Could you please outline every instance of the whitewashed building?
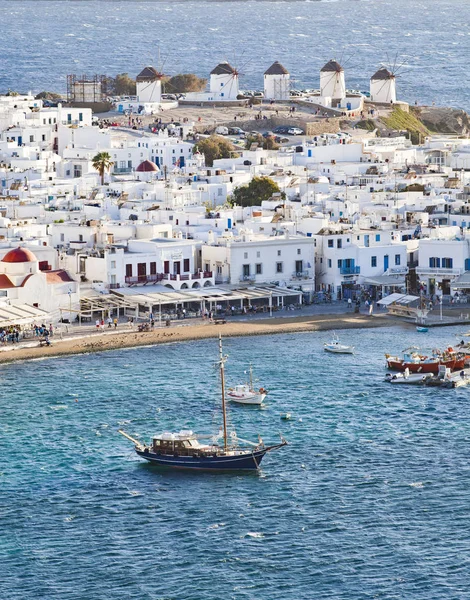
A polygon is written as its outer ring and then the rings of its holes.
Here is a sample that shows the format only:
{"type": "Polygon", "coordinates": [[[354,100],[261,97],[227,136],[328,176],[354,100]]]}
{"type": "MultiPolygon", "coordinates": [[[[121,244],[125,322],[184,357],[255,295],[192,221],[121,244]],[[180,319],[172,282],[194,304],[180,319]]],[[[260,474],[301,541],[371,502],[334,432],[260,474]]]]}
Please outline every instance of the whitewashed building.
{"type": "Polygon", "coordinates": [[[269,100],[285,101],[290,99],[290,75],[286,68],[278,61],[276,61],[264,72],[264,97],[269,100]]]}
{"type": "Polygon", "coordinates": [[[396,78],[387,68],[381,68],[370,78],[370,101],[378,103],[387,103],[385,104],[395,103],[397,99],[396,94],[396,78]]]}

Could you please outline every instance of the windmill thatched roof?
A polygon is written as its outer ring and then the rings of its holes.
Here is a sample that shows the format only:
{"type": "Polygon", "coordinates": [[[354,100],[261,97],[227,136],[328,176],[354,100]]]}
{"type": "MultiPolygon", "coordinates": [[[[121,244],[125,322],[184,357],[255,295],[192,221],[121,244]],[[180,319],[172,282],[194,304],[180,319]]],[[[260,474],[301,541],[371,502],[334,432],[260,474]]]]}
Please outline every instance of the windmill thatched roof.
{"type": "Polygon", "coordinates": [[[329,60],[324,66],[321,70],[321,72],[341,72],[343,71],[343,67],[335,60],[329,60]]]}
{"type": "Polygon", "coordinates": [[[151,81],[162,78],[162,74],[157,71],[154,67],[150,66],[146,66],[136,77],[136,81],[151,81]]]}
{"type": "Polygon", "coordinates": [[[237,73],[235,69],[227,62],[223,62],[219,64],[211,71],[210,75],[234,75],[237,73]]]}
{"type": "Polygon", "coordinates": [[[380,68],[371,78],[371,80],[386,80],[394,78],[394,76],[389,70],[385,68],[380,68]]]}
{"type": "Polygon", "coordinates": [[[275,61],[265,72],[264,75],[285,75],[290,73],[285,68],[279,61],[275,61]]]}

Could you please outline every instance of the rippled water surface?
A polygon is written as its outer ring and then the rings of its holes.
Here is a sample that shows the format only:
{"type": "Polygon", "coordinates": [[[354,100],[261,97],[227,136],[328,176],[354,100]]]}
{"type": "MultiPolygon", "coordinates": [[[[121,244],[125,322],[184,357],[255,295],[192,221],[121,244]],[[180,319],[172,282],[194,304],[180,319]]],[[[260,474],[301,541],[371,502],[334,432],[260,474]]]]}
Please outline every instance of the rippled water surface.
{"type": "Polygon", "coordinates": [[[398,65],[405,63],[398,80],[399,97],[406,100],[457,106],[470,109],[467,92],[468,66],[470,59],[470,2],[463,0],[388,0],[275,1],[257,0],[232,1],[202,0],[159,1],[52,0],[0,0],[2,31],[0,38],[0,88],[66,91],[66,74],[101,73],[112,75],[125,71],[135,76],[148,62],[168,73],[194,72],[206,77],[218,61],[227,59],[241,71],[241,87],[262,89],[262,74],[274,60],[282,61],[295,78],[295,87],[318,88],[319,70],[332,56],[338,58],[345,67],[348,88],[368,89],[369,79],[383,60],[398,65]]]}
{"type": "Polygon", "coordinates": [[[0,532],[0,597],[15,600],[34,598],[84,600],[101,598],[199,600],[226,598],[255,600],[366,599],[468,599],[469,582],[470,426],[469,389],[441,390],[394,386],[384,383],[383,352],[398,352],[417,338],[431,347],[454,342],[457,329],[447,328],[419,336],[411,329],[352,330],[341,336],[358,347],[356,356],[325,355],[322,346],[328,333],[269,336],[226,340],[229,382],[237,382],[251,359],[262,384],[272,390],[265,408],[232,407],[231,420],[241,437],[255,439],[259,431],[266,442],[276,441],[279,430],[291,444],[265,458],[261,474],[172,473],[144,464],[133,453],[131,444],[117,433],[119,426],[143,439],[160,430],[191,428],[199,432],[214,432],[220,423],[215,340],[144,348],[2,366],[0,372],[0,532]],[[292,421],[280,421],[281,412],[292,412],[292,421]]]}

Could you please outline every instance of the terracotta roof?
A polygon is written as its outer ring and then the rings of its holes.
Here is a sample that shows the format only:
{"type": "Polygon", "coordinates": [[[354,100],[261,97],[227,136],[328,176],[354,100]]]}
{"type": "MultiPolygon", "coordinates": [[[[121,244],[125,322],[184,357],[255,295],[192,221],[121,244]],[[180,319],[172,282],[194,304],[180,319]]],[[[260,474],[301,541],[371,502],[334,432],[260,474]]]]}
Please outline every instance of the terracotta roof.
{"type": "Polygon", "coordinates": [[[158,166],[153,162],[148,160],[144,160],[136,169],[136,172],[158,172],[159,170],[158,166]]]}
{"type": "Polygon", "coordinates": [[[8,289],[16,287],[7,275],[3,274],[0,274],[0,289],[8,289]]]}
{"type": "Polygon", "coordinates": [[[33,277],[33,276],[32,272],[31,274],[28,274],[23,281],[18,287],[24,287],[27,281],[32,277],[33,277]]]}
{"type": "Polygon", "coordinates": [[[331,61],[327,62],[321,70],[321,72],[342,72],[343,70],[342,66],[335,60],[329,60],[331,61]]]}
{"type": "Polygon", "coordinates": [[[38,262],[36,256],[29,250],[25,248],[18,247],[9,251],[3,258],[1,262],[8,263],[38,262]]]}
{"type": "Polygon", "coordinates": [[[389,70],[385,68],[380,68],[371,78],[371,80],[386,80],[394,78],[394,76],[389,70]]]}
{"type": "Polygon", "coordinates": [[[223,62],[218,65],[212,70],[210,74],[213,75],[225,75],[229,74],[232,75],[236,75],[237,71],[227,62],[223,62]]]}
{"type": "Polygon", "coordinates": [[[136,81],[152,81],[163,78],[163,74],[157,71],[154,67],[150,66],[146,66],[136,77],[136,81]]]}
{"type": "Polygon", "coordinates": [[[53,271],[49,271],[45,272],[47,284],[52,284],[68,282],[72,282],[74,281],[70,276],[67,271],[63,270],[57,270],[53,271]]]}
{"type": "Polygon", "coordinates": [[[285,68],[279,61],[275,61],[265,72],[264,75],[285,75],[290,73],[285,68]]]}

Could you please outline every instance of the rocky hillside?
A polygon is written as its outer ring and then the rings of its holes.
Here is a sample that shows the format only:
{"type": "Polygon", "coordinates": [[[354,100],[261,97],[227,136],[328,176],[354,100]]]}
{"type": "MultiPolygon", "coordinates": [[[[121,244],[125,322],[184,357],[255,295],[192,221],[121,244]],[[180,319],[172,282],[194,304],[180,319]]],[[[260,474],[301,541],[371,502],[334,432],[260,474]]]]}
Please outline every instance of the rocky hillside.
{"type": "Polygon", "coordinates": [[[470,116],[464,110],[460,109],[433,106],[431,107],[410,107],[411,111],[431,133],[454,134],[465,136],[470,135],[470,116]]]}

